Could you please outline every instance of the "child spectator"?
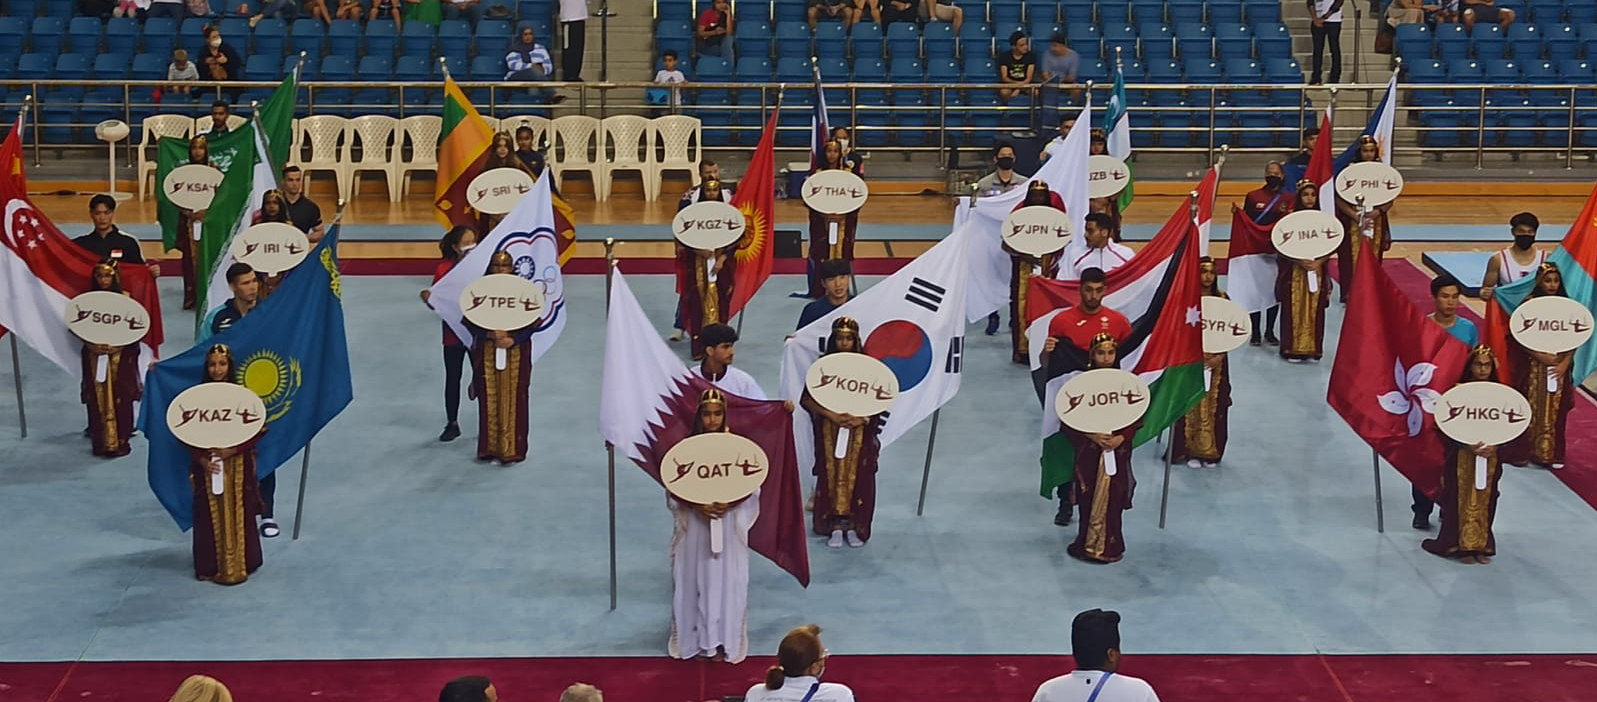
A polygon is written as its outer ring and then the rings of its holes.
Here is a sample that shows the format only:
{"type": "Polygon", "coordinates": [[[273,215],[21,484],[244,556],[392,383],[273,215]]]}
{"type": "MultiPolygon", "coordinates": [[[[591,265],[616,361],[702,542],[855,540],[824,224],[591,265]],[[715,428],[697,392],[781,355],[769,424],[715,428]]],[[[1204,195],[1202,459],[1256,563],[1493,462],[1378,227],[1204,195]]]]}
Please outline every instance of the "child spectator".
{"type": "Polygon", "coordinates": [[[194,63],[190,62],[186,50],[179,48],[173,51],[172,60],[167,73],[167,80],[174,82],[168,87],[168,91],[174,94],[188,95],[192,87],[183,83],[190,81],[197,81],[199,77],[197,69],[194,63]]]}
{"type": "Polygon", "coordinates": [[[696,30],[696,46],[699,54],[732,58],[732,17],[728,0],[714,0],[713,6],[703,12],[698,19],[696,30]]]}
{"type": "Polygon", "coordinates": [[[684,74],[678,67],[678,53],[674,50],[667,50],[663,53],[662,66],[652,81],[657,84],[671,86],[667,88],[648,88],[648,102],[652,105],[668,105],[674,110],[681,107],[680,87],[675,87],[687,81],[684,74]]]}

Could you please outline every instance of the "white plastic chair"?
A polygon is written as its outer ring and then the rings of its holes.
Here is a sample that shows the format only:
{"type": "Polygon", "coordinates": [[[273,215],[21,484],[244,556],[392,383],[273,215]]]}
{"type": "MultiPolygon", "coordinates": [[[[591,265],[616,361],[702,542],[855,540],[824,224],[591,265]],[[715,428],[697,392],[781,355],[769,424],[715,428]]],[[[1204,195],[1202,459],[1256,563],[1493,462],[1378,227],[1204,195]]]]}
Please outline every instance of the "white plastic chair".
{"type": "Polygon", "coordinates": [[[655,144],[659,145],[660,151],[653,165],[652,178],[658,195],[665,171],[687,171],[695,188],[700,184],[700,164],[703,156],[702,121],[697,117],[681,115],[671,115],[652,119],[654,136],[650,149],[651,154],[655,154],[655,144]]]}
{"type": "MultiPolygon", "coordinates": [[[[157,162],[148,158],[146,151],[147,147],[156,146],[161,138],[168,137],[188,139],[194,124],[186,115],[174,114],[148,116],[141,121],[142,132],[140,141],[137,146],[139,183],[139,198],[143,201],[152,190],[146,188],[152,183],[157,167],[157,162]]],[[[157,189],[160,184],[153,184],[157,189]]]]}
{"type": "Polygon", "coordinates": [[[365,115],[349,119],[346,139],[344,143],[342,161],[350,176],[350,189],[344,192],[344,199],[348,199],[351,193],[359,193],[360,179],[362,172],[375,171],[383,174],[390,202],[399,202],[399,187],[393,176],[393,169],[390,152],[399,123],[397,119],[383,115],[365,115]],[[354,157],[357,146],[360,150],[359,158],[354,157]]]}
{"type": "Polygon", "coordinates": [[[564,174],[569,171],[586,171],[593,175],[595,196],[602,200],[606,191],[603,165],[599,160],[604,154],[603,136],[598,118],[579,115],[568,115],[556,118],[550,122],[553,137],[546,159],[557,188],[562,187],[564,174]]]}
{"type": "Polygon", "coordinates": [[[421,115],[404,118],[399,123],[399,130],[394,139],[393,170],[389,177],[401,183],[401,196],[409,196],[412,172],[418,171],[437,173],[437,146],[441,131],[441,117],[432,115],[421,115]],[[407,141],[410,147],[408,157],[404,149],[407,141]]]}
{"type": "MultiPolygon", "coordinates": [[[[314,171],[329,171],[334,174],[338,193],[343,194],[348,192],[347,184],[349,173],[341,157],[341,145],[344,140],[348,125],[348,119],[335,115],[315,115],[299,119],[296,127],[300,134],[297,140],[309,149],[309,156],[298,161],[303,172],[307,191],[310,184],[310,174],[314,171]]],[[[303,155],[296,151],[296,157],[303,155]]]]}
{"type": "Polygon", "coordinates": [[[646,201],[652,201],[657,198],[660,188],[655,167],[655,153],[653,147],[654,128],[650,119],[636,115],[615,115],[602,120],[601,125],[603,136],[602,141],[609,153],[601,165],[603,172],[602,185],[597,195],[598,201],[608,200],[615,173],[623,171],[637,171],[642,179],[646,201]]]}

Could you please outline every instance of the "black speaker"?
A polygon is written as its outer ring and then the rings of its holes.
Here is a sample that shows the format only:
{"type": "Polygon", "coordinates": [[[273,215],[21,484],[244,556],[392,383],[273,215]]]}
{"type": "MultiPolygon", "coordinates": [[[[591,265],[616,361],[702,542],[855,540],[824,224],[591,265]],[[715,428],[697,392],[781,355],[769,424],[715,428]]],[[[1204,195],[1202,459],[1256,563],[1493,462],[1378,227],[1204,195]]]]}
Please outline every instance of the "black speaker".
{"type": "Polygon", "coordinates": [[[775,230],[775,240],[774,256],[778,258],[791,259],[804,258],[803,243],[803,233],[797,230],[775,230]]]}

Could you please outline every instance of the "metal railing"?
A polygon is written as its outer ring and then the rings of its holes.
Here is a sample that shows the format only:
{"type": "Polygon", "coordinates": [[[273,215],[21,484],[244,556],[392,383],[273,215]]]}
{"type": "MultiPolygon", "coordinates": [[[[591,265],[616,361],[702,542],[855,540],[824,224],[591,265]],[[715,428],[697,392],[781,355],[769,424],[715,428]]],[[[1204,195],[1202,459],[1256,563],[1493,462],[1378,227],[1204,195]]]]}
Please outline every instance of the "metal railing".
{"type": "MultiPolygon", "coordinates": [[[[1484,166],[1486,154],[1540,154],[1560,158],[1571,169],[1576,155],[1597,156],[1597,88],[1590,84],[1401,84],[1393,155],[1472,155],[1476,169],[1484,166]]],[[[852,127],[861,148],[889,148],[904,152],[943,152],[951,148],[987,148],[998,135],[1019,132],[1052,133],[1063,117],[1080,110],[1079,92],[1092,91],[1095,106],[1107,103],[1108,84],[1050,86],[955,83],[826,83],[829,114],[852,127]],[[1018,90],[1022,98],[998,105],[992,98],[999,89],[1018,90]]],[[[1325,101],[1310,98],[1321,89],[1275,84],[1196,84],[1130,83],[1133,142],[1138,154],[1200,154],[1211,161],[1223,144],[1235,152],[1275,153],[1296,148],[1302,127],[1318,125],[1325,101]]],[[[601,118],[614,114],[677,113],[706,117],[706,150],[745,150],[756,142],[769,110],[784,93],[789,114],[807,113],[813,83],[696,82],[679,85],[684,103],[676,108],[646,102],[645,89],[667,87],[648,82],[460,82],[458,83],[485,116],[569,111],[601,118]],[[544,104],[527,96],[546,87],[576,96],[560,105],[544,104]]],[[[169,81],[105,81],[0,80],[13,102],[22,94],[33,93],[29,130],[36,166],[44,149],[85,149],[104,146],[93,140],[92,122],[52,120],[54,110],[80,108],[90,115],[121,119],[136,129],[127,146],[131,163],[141,117],[156,114],[204,114],[212,99],[267,94],[278,82],[189,83],[199,102],[149,99],[155,88],[171,85],[169,81]],[[120,101],[94,98],[105,87],[121,93],[120,101]]],[[[442,82],[306,81],[297,114],[439,114],[442,82]],[[346,103],[345,98],[369,98],[376,94],[384,99],[346,103]]],[[[1341,85],[1330,92],[1340,109],[1375,107],[1386,84],[1341,85]]],[[[779,124],[779,146],[807,148],[808,118],[779,124]]],[[[1364,127],[1362,119],[1343,119],[1337,131],[1357,132],[1364,127]]]]}

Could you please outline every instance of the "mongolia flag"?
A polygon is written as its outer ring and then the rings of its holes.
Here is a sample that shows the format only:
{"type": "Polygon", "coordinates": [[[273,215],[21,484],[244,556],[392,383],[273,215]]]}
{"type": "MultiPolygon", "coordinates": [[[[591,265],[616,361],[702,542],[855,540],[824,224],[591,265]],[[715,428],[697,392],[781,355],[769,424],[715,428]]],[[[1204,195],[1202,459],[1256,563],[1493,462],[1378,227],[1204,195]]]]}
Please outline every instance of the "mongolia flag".
{"type": "MultiPolygon", "coordinates": [[[[667,450],[691,433],[700,393],[712,386],[689,370],[660,338],[618,268],[613,274],[603,360],[599,429],[606,442],[639,465],[652,479],[659,483],[661,463],[667,450]]],[[[725,393],[730,430],[759,444],[772,464],[759,495],[759,516],[749,532],[749,546],[807,586],[810,579],[800,470],[795,454],[793,426],[783,402],[752,399],[725,393]]],[[[810,444],[808,433],[803,444],[810,444]]]]}
{"type": "Polygon", "coordinates": [[[736,265],[732,292],[725,318],[730,319],[742,310],[771,275],[774,264],[774,244],[775,168],[774,137],[781,106],[780,99],[772,110],[758,145],[741,182],[729,204],[741,211],[746,221],[745,233],[736,250],[736,265]]]}
{"type": "MultiPolygon", "coordinates": [[[[64,315],[69,300],[89,289],[93,267],[99,262],[96,257],[72,242],[28,199],[20,140],[22,122],[20,116],[0,146],[0,197],[4,202],[3,229],[0,233],[0,323],[0,335],[10,329],[24,343],[75,377],[82,371],[81,350],[83,342],[68,329],[64,315]]],[[[148,311],[151,324],[142,343],[147,358],[157,358],[163,336],[159,298],[152,275],[146,266],[126,264],[119,266],[122,288],[148,311]]]]}
{"type": "Polygon", "coordinates": [[[815,79],[812,112],[812,125],[810,171],[818,170],[824,162],[825,156],[825,142],[831,138],[831,130],[827,113],[827,107],[819,67],[813,66],[815,79]]]}
{"type": "Polygon", "coordinates": [[[149,440],[148,480],[153,492],[182,530],[193,524],[193,507],[189,473],[190,453],[165,424],[169,403],[203,376],[204,360],[212,344],[228,344],[235,358],[235,381],[260,395],[267,409],[267,429],[256,446],[257,473],[265,478],[305,447],[317,433],[352,401],[353,395],[336,250],[339,228],[335,223],[323,239],[269,297],[231,327],[175,357],[154,365],[148,374],[137,427],[149,440]]]}
{"type": "MultiPolygon", "coordinates": [[[[1135,447],[1150,441],[1198,403],[1207,390],[1202,369],[1201,290],[1198,279],[1199,231],[1191,213],[1192,196],[1185,199],[1157,235],[1126,264],[1108,273],[1108,292],[1102,304],[1128,317],[1133,332],[1119,344],[1119,368],[1134,372],[1151,387],[1150,405],[1133,440],[1135,447]]],[[[1052,408],[1052,400],[1069,377],[1088,367],[1086,352],[1067,343],[1059,344],[1045,365],[1041,356],[1051,320],[1063,309],[1079,303],[1079,281],[1051,281],[1039,276],[1031,278],[1027,334],[1033,352],[1032,369],[1044,391],[1042,426],[1043,439],[1041,495],[1048,498],[1073,476],[1073,453],[1052,408]]],[[[1218,177],[1213,168],[1205,180],[1218,177]]]]}
{"type": "Polygon", "coordinates": [[[493,136],[492,130],[470,102],[453,78],[446,75],[441,133],[438,144],[435,200],[436,216],[444,227],[476,224],[476,211],[467,204],[466,193],[470,180],[480,172],[493,136]]]}
{"type": "MultiPolygon", "coordinates": [[[[1582,210],[1562,241],[1547,257],[1547,262],[1556,265],[1561,275],[1566,294],[1589,309],[1597,309],[1597,233],[1597,188],[1594,188],[1582,210]]],[[[1486,330],[1483,341],[1493,347],[1498,359],[1507,359],[1510,342],[1508,320],[1513,311],[1526,300],[1533,287],[1536,275],[1528,275],[1516,281],[1494,288],[1492,299],[1487,303],[1486,330]]],[[[1589,340],[1576,349],[1571,367],[1571,377],[1577,384],[1597,370],[1597,341],[1589,340]]],[[[1500,361],[1499,372],[1503,382],[1512,383],[1509,365],[1500,361]]]]}

